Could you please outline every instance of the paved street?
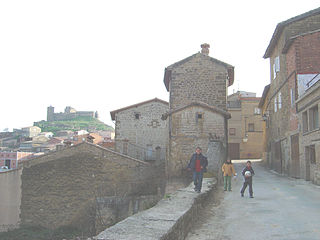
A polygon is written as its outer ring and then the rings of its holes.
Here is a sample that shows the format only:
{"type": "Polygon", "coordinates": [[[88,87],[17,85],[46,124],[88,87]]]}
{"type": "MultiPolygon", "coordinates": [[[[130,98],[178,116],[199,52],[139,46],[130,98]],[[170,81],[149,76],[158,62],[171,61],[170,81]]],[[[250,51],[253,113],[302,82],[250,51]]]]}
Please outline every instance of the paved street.
{"type": "Polygon", "coordinates": [[[232,182],[233,192],[223,192],[223,187],[219,187],[220,189],[210,204],[205,208],[199,220],[190,232],[186,239],[189,240],[240,240],[244,239],[249,240],[267,240],[271,239],[280,240],[320,240],[320,187],[314,185],[309,182],[284,177],[265,169],[257,162],[253,162],[253,168],[256,174],[253,180],[254,199],[249,198],[247,188],[244,199],[240,197],[240,190],[243,180],[241,176],[241,171],[245,164],[244,162],[235,164],[238,175],[237,179],[232,182]]]}

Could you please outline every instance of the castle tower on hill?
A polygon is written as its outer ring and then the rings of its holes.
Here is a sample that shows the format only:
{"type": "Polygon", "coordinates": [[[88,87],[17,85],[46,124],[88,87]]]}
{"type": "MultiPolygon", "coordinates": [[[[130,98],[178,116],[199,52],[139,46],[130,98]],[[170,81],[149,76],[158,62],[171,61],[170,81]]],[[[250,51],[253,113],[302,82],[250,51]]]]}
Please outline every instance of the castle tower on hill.
{"type": "Polygon", "coordinates": [[[49,106],[47,109],[47,121],[49,122],[53,121],[57,121],[70,120],[79,117],[88,117],[97,118],[98,116],[98,112],[90,111],[78,111],[70,106],[68,106],[66,107],[64,112],[56,113],[54,112],[54,108],[53,106],[49,106]]]}

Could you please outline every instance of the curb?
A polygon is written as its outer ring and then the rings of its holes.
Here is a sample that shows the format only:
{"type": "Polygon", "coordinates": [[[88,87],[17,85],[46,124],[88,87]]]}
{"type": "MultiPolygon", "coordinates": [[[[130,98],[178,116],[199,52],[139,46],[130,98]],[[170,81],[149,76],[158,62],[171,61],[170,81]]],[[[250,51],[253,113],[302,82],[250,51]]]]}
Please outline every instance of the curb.
{"type": "Polygon", "coordinates": [[[217,183],[216,179],[210,178],[203,178],[202,193],[195,193],[193,189],[193,182],[186,188],[178,190],[168,198],[160,200],[157,205],[149,209],[131,216],[100,233],[92,239],[99,240],[179,240],[185,239],[185,238],[191,228],[193,221],[197,218],[199,211],[202,207],[202,205],[208,198],[213,191],[217,183]]]}

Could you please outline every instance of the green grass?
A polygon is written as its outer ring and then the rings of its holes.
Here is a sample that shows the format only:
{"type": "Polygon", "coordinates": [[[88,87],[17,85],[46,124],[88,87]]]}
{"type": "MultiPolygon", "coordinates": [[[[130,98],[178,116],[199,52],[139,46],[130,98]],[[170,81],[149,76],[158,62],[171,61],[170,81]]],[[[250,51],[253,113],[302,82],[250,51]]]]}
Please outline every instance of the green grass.
{"type": "Polygon", "coordinates": [[[40,127],[42,132],[53,132],[54,134],[59,131],[64,130],[69,130],[73,131],[82,130],[105,130],[105,131],[109,130],[113,130],[113,128],[112,127],[107,125],[99,120],[95,118],[89,117],[78,117],[70,120],[60,121],[55,121],[49,122],[45,121],[35,122],[34,125],[40,127]]]}

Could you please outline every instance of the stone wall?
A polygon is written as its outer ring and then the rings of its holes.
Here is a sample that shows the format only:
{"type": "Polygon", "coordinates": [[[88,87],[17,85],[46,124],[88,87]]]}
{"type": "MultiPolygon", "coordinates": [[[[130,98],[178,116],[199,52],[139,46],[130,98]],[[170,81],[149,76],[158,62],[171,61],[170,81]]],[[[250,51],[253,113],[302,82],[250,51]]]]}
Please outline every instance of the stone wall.
{"type": "Polygon", "coordinates": [[[15,169],[10,171],[4,172],[0,172],[0,217],[0,232],[10,229],[18,227],[20,219],[19,215],[20,213],[21,189],[21,174],[22,170],[15,169]]]}
{"type": "Polygon", "coordinates": [[[112,196],[125,197],[145,195],[157,195],[160,188],[163,193],[165,185],[163,168],[157,168],[147,163],[120,154],[86,142],[78,145],[59,151],[48,154],[33,160],[27,161],[23,164],[22,181],[21,215],[21,220],[23,224],[39,225],[53,229],[62,226],[70,225],[78,227],[89,232],[95,233],[97,198],[112,196]]]}
{"type": "Polygon", "coordinates": [[[162,200],[155,206],[152,208],[134,215],[105,230],[92,239],[97,240],[127,240],[131,239],[144,240],[181,240],[185,239],[190,230],[190,229],[199,216],[199,212],[207,203],[211,194],[215,194],[214,190],[217,183],[215,179],[204,178],[203,183],[202,191],[200,194],[193,191],[193,183],[186,188],[180,190],[162,200]]]}
{"type": "Polygon", "coordinates": [[[66,107],[66,108],[64,112],[56,113],[54,111],[54,107],[51,106],[47,108],[47,120],[48,122],[53,121],[59,121],[70,120],[79,117],[90,117],[95,118],[96,116],[95,112],[93,111],[77,111],[74,109],[70,107],[66,107]]]}
{"type": "Polygon", "coordinates": [[[157,204],[162,197],[159,193],[158,195],[136,196],[126,197],[128,196],[122,197],[117,196],[109,197],[101,197],[97,198],[96,219],[96,232],[102,231],[107,228],[124,219],[137,213],[150,208],[157,204]]]}
{"type": "Polygon", "coordinates": [[[313,181],[316,184],[320,184],[320,173],[319,175],[320,169],[320,128],[319,124],[320,114],[319,109],[320,111],[320,81],[319,81],[309,89],[302,98],[300,98],[297,105],[299,112],[299,121],[301,124],[300,129],[299,136],[300,168],[300,174],[302,178],[313,181]],[[318,106],[318,126],[316,129],[312,129],[308,128],[309,130],[303,133],[303,124],[302,115],[305,111],[310,119],[309,110],[312,108],[318,106]],[[307,156],[306,147],[312,146],[311,145],[315,147],[315,152],[316,162],[310,162],[307,156]]]}
{"type": "Polygon", "coordinates": [[[169,90],[170,92],[170,111],[174,110],[187,105],[193,102],[201,102],[226,110],[227,86],[228,69],[226,64],[203,54],[199,53],[190,57],[180,64],[174,65],[168,67],[171,71],[171,78],[169,90]]]}
{"type": "Polygon", "coordinates": [[[161,157],[163,161],[165,158],[165,154],[168,141],[168,128],[167,121],[161,119],[162,115],[169,110],[168,103],[164,103],[164,101],[159,101],[155,100],[153,101],[149,101],[115,113],[115,143],[116,151],[129,155],[138,159],[143,159],[147,158],[147,151],[154,152],[160,147],[161,157]]]}
{"type": "Polygon", "coordinates": [[[168,165],[167,170],[170,177],[184,176],[186,173],[186,169],[192,155],[194,153],[197,146],[201,147],[204,155],[207,151],[210,138],[221,139],[226,145],[225,126],[225,119],[223,115],[209,110],[200,106],[191,106],[183,110],[174,113],[170,115],[171,121],[169,146],[170,150],[169,151],[168,165]],[[196,116],[198,113],[202,114],[202,118],[197,120],[196,116]]]}
{"type": "Polygon", "coordinates": [[[216,140],[211,140],[208,145],[207,155],[208,163],[208,172],[212,174],[217,180],[219,184],[223,182],[223,176],[221,173],[221,169],[223,164],[226,160],[227,156],[226,149],[226,147],[222,141],[216,140]]]}

